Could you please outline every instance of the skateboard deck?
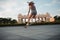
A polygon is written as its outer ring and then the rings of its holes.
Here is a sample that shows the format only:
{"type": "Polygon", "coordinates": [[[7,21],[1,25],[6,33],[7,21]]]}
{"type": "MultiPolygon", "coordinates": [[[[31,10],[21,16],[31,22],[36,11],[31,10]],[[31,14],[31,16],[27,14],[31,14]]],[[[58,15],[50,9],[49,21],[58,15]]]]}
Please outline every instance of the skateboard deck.
{"type": "Polygon", "coordinates": [[[29,25],[28,23],[28,26],[26,21],[25,27],[26,29],[29,25]]]}

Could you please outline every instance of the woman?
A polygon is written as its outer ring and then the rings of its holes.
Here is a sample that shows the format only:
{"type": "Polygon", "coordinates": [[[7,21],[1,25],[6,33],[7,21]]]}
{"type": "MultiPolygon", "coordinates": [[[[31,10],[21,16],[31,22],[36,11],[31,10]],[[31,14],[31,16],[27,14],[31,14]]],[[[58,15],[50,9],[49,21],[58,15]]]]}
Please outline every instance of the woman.
{"type": "Polygon", "coordinates": [[[28,6],[29,5],[29,11],[28,11],[28,21],[26,25],[29,25],[29,23],[31,18],[36,18],[36,14],[37,14],[36,7],[35,7],[34,2],[29,2],[28,6]],[[31,13],[30,12],[31,12],[31,13]],[[29,13],[30,13],[30,14],[29,13]]]}

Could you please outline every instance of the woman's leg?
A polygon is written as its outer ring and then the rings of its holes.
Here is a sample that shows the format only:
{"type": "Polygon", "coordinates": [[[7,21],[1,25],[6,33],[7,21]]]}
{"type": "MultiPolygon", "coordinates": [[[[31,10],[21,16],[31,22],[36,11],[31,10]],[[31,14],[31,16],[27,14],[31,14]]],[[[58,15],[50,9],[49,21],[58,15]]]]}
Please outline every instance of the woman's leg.
{"type": "Polygon", "coordinates": [[[32,16],[32,15],[31,13],[28,17],[28,20],[27,25],[29,25],[30,20],[32,16]]]}

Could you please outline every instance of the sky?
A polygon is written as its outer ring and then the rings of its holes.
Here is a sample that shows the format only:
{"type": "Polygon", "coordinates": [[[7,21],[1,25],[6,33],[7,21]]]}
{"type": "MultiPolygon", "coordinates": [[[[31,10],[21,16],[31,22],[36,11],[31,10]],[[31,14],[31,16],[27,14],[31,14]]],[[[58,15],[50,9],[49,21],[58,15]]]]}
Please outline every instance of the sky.
{"type": "Polygon", "coordinates": [[[36,4],[34,4],[36,7],[38,15],[39,14],[45,14],[47,12],[51,15],[53,16],[58,15],[60,16],[60,0],[0,0],[0,19],[1,17],[5,18],[9,18],[18,19],[18,14],[21,14],[26,15],[28,12],[28,3],[26,3],[32,1],[36,4]]]}

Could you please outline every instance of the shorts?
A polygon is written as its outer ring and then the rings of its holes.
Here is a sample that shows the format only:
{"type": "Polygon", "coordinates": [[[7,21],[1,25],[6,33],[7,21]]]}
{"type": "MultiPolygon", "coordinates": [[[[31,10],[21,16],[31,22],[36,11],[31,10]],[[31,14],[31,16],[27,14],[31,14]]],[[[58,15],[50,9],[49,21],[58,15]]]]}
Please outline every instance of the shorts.
{"type": "Polygon", "coordinates": [[[32,15],[36,15],[38,13],[36,11],[32,11],[31,13],[32,15]]]}

